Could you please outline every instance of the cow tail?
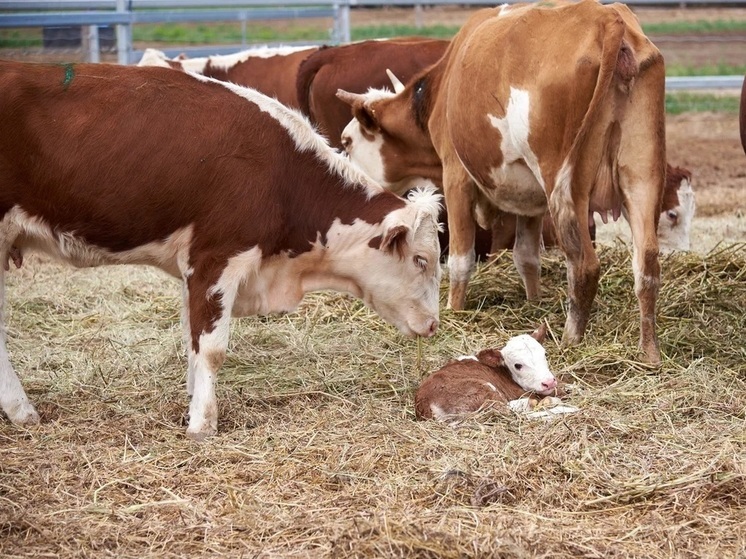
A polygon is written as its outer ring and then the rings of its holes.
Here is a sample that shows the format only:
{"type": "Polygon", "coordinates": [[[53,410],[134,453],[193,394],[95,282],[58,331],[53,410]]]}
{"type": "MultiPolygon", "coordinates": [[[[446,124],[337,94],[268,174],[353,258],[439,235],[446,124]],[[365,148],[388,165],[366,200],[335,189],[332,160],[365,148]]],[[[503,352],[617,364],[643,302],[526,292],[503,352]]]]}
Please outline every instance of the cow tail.
{"type": "Polygon", "coordinates": [[[312,54],[308,57],[300,64],[296,78],[296,92],[300,110],[304,114],[308,116],[312,122],[316,123],[314,115],[311,112],[311,88],[316,75],[319,71],[326,63],[326,57],[325,53],[330,48],[326,45],[321,47],[318,51],[312,54]]]}
{"type": "Polygon", "coordinates": [[[580,234],[572,197],[572,186],[576,165],[585,147],[592,128],[598,117],[601,108],[616,76],[622,86],[628,87],[634,76],[640,71],[633,52],[624,41],[626,25],[621,16],[614,12],[614,16],[604,23],[602,29],[603,37],[600,66],[592,97],[567,157],[558,175],[549,203],[552,216],[557,229],[558,236],[565,248],[576,254],[580,252],[580,234]],[[562,217],[568,212],[573,212],[573,216],[562,217]]]}

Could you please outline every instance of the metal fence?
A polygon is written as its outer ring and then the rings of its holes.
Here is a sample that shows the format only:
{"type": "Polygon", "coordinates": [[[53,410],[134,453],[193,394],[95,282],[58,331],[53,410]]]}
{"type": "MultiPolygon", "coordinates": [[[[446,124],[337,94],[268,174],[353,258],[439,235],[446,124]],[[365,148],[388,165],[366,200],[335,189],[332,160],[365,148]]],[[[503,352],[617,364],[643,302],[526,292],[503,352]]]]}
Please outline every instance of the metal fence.
{"type": "MultiPolygon", "coordinates": [[[[331,32],[327,43],[336,44],[350,42],[350,8],[389,6],[414,7],[417,22],[417,13],[423,6],[454,5],[453,0],[292,0],[269,3],[265,0],[143,0],[0,0],[0,28],[41,27],[82,27],[82,42],[86,45],[88,61],[98,62],[101,43],[99,33],[101,27],[115,26],[117,59],[120,64],[130,64],[139,60],[143,52],[133,48],[132,26],[145,23],[203,22],[229,21],[240,22],[243,32],[242,45],[214,45],[185,49],[164,50],[171,56],[186,51],[189,56],[202,56],[235,52],[246,45],[246,25],[250,22],[284,19],[329,18],[331,32]]],[[[699,77],[666,78],[667,89],[722,89],[741,88],[744,76],[703,76],[699,77]]],[[[713,0],[628,0],[627,4],[634,6],[659,6],[684,7],[688,5],[705,6],[733,6],[746,7],[746,0],[725,2],[713,0]]],[[[467,4],[475,6],[496,5],[495,0],[472,0],[467,4]]],[[[498,3],[515,3],[524,0],[504,0],[498,3]]],[[[606,4],[615,0],[601,0],[606,4]]]]}

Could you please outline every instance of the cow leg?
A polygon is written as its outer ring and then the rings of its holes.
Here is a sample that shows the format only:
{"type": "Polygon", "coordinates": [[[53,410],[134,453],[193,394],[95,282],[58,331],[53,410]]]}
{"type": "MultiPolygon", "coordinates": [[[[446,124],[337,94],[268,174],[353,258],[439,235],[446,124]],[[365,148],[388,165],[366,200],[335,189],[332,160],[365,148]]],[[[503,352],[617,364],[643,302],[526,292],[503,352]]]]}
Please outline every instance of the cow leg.
{"type": "Polygon", "coordinates": [[[633,257],[632,262],[636,293],[640,312],[640,348],[644,358],[648,363],[659,364],[661,359],[656,330],[656,306],[660,283],[660,274],[658,238],[656,232],[659,215],[659,208],[656,197],[649,195],[650,189],[640,181],[638,190],[641,195],[635,197],[631,203],[625,203],[633,242],[633,257]]]}
{"type": "Polygon", "coordinates": [[[12,422],[19,425],[27,425],[39,423],[40,418],[33,405],[29,400],[10,362],[6,344],[6,332],[4,316],[5,296],[5,272],[4,265],[7,261],[8,255],[8,248],[0,250],[0,259],[4,263],[0,268],[0,407],[12,422]]]}
{"type": "Polygon", "coordinates": [[[463,310],[465,305],[468,283],[475,266],[476,258],[474,247],[475,243],[476,223],[473,216],[474,200],[474,184],[460,163],[453,163],[449,165],[444,165],[444,186],[445,202],[448,215],[448,226],[450,235],[448,265],[450,283],[447,307],[456,310],[463,310]]]}
{"type": "Polygon", "coordinates": [[[224,360],[228,345],[229,327],[232,306],[235,298],[235,288],[226,289],[209,272],[201,273],[195,266],[195,272],[187,279],[188,317],[190,330],[188,387],[192,389],[187,437],[199,441],[217,433],[218,412],[215,385],[217,374],[224,360]]]}
{"type": "Polygon", "coordinates": [[[513,257],[514,263],[523,281],[528,301],[537,301],[540,297],[540,252],[543,216],[516,216],[516,236],[513,251],[513,257]]]}
{"type": "Polygon", "coordinates": [[[550,206],[561,247],[566,256],[568,287],[568,311],[562,341],[563,345],[572,345],[580,342],[585,332],[590,315],[591,306],[597,292],[600,273],[600,263],[593,246],[588,227],[589,215],[587,199],[574,200],[571,193],[570,172],[567,170],[550,196],[550,206]]]}

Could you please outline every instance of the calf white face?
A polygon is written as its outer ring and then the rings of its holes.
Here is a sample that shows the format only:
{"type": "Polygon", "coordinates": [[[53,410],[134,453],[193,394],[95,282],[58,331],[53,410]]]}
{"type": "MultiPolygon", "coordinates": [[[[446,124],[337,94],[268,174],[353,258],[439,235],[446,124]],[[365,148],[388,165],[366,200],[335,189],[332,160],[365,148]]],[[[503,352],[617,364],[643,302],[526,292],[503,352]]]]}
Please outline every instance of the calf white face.
{"type": "Polygon", "coordinates": [[[512,337],[501,351],[505,364],[508,368],[514,381],[525,390],[534,392],[543,395],[548,395],[553,393],[557,385],[557,380],[549,369],[544,348],[535,338],[527,334],[512,337]]]}
{"type": "Polygon", "coordinates": [[[695,211],[695,197],[690,181],[683,177],[677,192],[679,204],[672,208],[661,213],[657,232],[660,250],[666,252],[677,250],[685,251],[690,249],[690,238],[692,221],[695,211]]]}

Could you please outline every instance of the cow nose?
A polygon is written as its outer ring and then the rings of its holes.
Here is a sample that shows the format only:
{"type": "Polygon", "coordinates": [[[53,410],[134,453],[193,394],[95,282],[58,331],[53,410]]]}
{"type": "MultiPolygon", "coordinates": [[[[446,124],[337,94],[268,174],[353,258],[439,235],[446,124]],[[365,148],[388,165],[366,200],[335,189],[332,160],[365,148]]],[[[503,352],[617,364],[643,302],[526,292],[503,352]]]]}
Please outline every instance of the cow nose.
{"type": "Polygon", "coordinates": [[[557,381],[553,376],[552,378],[548,380],[541,383],[543,389],[548,390],[555,388],[557,385],[557,381]]]}

